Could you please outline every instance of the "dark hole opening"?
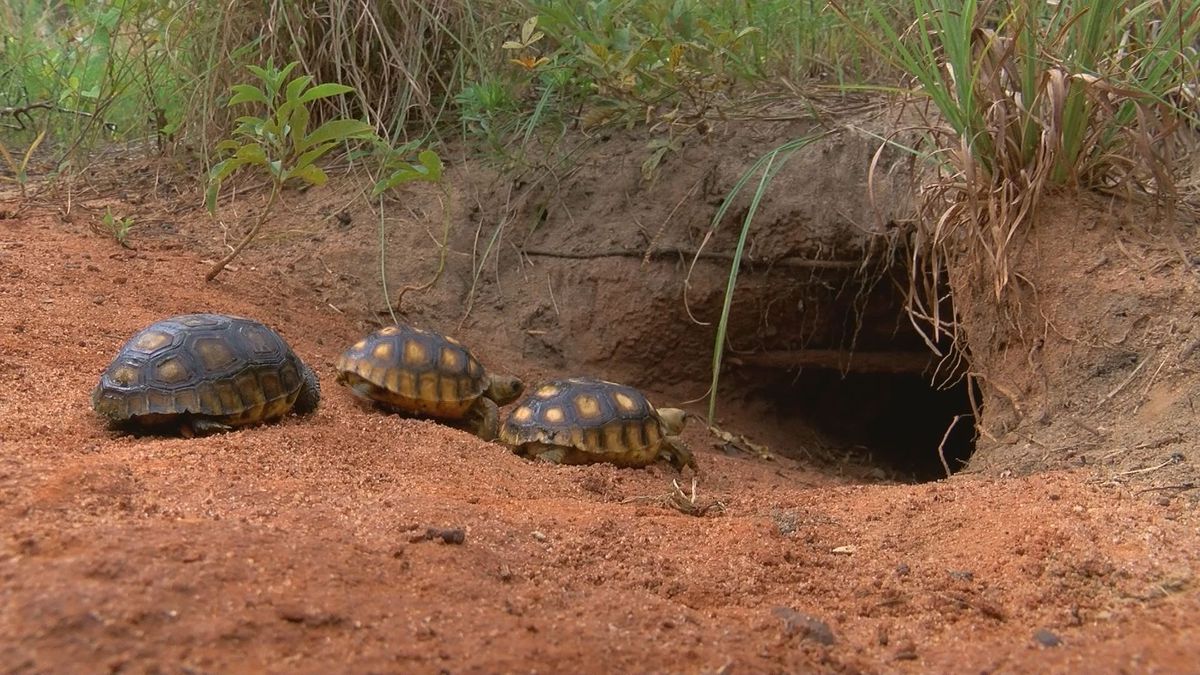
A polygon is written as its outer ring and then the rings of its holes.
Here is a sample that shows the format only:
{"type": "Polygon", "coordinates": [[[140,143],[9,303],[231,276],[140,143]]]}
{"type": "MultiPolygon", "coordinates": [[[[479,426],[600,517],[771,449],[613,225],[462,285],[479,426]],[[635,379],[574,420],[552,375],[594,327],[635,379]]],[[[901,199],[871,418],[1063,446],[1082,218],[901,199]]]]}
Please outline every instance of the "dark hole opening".
{"type": "Polygon", "coordinates": [[[771,399],[779,417],[815,429],[830,446],[825,453],[827,461],[852,461],[876,468],[875,477],[921,482],[946,478],[946,467],[953,474],[964,467],[974,451],[976,430],[965,378],[945,388],[934,387],[928,375],[883,373],[842,373],[832,369],[805,368],[800,374],[773,378],[759,393],[771,399]]]}

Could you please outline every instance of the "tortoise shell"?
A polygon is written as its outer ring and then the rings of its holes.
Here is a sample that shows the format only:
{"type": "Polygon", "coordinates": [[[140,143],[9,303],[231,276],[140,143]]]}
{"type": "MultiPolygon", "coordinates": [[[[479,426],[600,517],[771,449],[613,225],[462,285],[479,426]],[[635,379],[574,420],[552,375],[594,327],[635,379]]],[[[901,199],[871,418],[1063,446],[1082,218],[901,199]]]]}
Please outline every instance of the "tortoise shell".
{"type": "Polygon", "coordinates": [[[349,387],[358,397],[399,413],[449,421],[462,420],[481,413],[486,398],[493,431],[498,424],[498,411],[495,407],[515,400],[523,387],[516,378],[500,378],[489,375],[472,352],[453,337],[407,325],[383,327],[363,338],[346,350],[337,360],[338,382],[349,387]]]}
{"type": "Polygon", "coordinates": [[[319,384],[315,373],[301,361],[278,333],[257,321],[240,317],[215,314],[185,314],[156,322],[129,338],[103,373],[92,393],[93,409],[108,420],[111,426],[136,430],[172,427],[185,435],[208,433],[258,423],[278,420],[291,411],[301,415],[314,411],[319,406],[319,384]]]}
{"type": "Polygon", "coordinates": [[[500,429],[500,439],[520,454],[557,463],[578,464],[605,462],[628,467],[646,466],[664,457],[677,466],[695,466],[690,453],[675,437],[682,430],[684,415],[682,410],[670,408],[656,409],[639,390],[625,385],[592,378],[576,377],[546,382],[530,392],[511,412],[500,429]]]}

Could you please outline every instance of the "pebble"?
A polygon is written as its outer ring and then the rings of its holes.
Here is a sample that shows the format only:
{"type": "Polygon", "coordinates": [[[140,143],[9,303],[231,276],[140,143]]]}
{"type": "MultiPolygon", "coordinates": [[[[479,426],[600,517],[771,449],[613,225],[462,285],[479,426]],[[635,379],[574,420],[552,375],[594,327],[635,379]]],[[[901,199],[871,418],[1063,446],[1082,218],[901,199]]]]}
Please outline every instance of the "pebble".
{"type": "Polygon", "coordinates": [[[784,621],[784,631],[787,636],[800,635],[802,639],[809,640],[826,646],[834,644],[836,640],[830,626],[824,621],[817,618],[797,611],[788,607],[777,607],[771,612],[784,621]]]}
{"type": "Polygon", "coordinates": [[[1060,637],[1059,636],[1045,628],[1041,628],[1034,632],[1033,637],[1035,641],[1045,647],[1056,647],[1062,644],[1060,637]]]}
{"type": "Polygon", "coordinates": [[[899,643],[893,656],[894,660],[916,660],[918,656],[915,644],[912,640],[906,639],[899,643]]]}

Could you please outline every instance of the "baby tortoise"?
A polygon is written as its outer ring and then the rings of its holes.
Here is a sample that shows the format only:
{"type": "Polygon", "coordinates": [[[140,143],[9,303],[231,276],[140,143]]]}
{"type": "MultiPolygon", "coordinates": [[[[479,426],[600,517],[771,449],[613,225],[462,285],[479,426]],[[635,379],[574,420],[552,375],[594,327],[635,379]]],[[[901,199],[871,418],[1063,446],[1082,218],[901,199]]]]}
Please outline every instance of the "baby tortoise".
{"type": "Polygon", "coordinates": [[[93,409],[108,420],[110,427],[127,431],[175,433],[190,437],[232,430],[237,427],[279,420],[290,411],[303,415],[315,411],[321,399],[317,375],[295,354],[285,340],[271,328],[248,318],[215,314],[185,314],[156,322],[129,338],[102,375],[92,394],[93,409]]]}
{"type": "Polygon", "coordinates": [[[598,379],[579,377],[551,381],[543,384],[526,396],[509,415],[500,431],[500,440],[522,456],[562,464],[584,464],[606,462],[623,467],[644,467],[663,457],[679,470],[686,466],[697,469],[692,455],[678,437],[685,424],[685,411],[673,408],[655,409],[640,391],[631,387],[598,379]]]}
{"type": "Polygon", "coordinates": [[[346,350],[337,360],[338,382],[349,387],[355,395],[384,409],[407,416],[429,418],[491,440],[496,438],[499,425],[499,406],[512,402],[522,393],[523,383],[515,377],[488,374],[471,352],[456,339],[438,333],[404,325],[384,327],[370,334],[346,350]]]}

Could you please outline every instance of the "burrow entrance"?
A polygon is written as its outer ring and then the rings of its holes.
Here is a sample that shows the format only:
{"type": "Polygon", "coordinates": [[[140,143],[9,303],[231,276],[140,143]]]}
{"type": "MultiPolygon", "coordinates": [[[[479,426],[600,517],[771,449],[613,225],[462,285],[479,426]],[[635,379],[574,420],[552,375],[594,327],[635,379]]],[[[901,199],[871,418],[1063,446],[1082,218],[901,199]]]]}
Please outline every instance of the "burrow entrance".
{"type": "MultiPolygon", "coordinates": [[[[838,471],[844,469],[863,478],[919,482],[942,479],[965,468],[976,447],[976,421],[972,403],[982,399],[962,372],[949,372],[930,351],[905,314],[900,290],[882,283],[869,290],[869,310],[842,302],[845,297],[858,297],[858,289],[843,285],[841,292],[824,297],[819,326],[809,322],[805,329],[811,338],[804,346],[728,355],[721,396],[755,419],[754,432],[763,432],[773,450],[838,471]],[[847,348],[851,330],[856,345],[847,348]]],[[[937,346],[949,354],[949,341],[937,346]]]]}
{"type": "Polygon", "coordinates": [[[963,469],[974,451],[976,431],[965,379],[943,388],[934,387],[927,376],[910,373],[843,373],[831,368],[808,367],[798,372],[758,373],[759,384],[746,394],[763,401],[772,409],[781,432],[796,431],[791,436],[801,442],[790,448],[790,455],[798,451],[823,464],[853,463],[876,469],[866,474],[876,478],[918,482],[937,480],[963,469]],[[805,443],[802,429],[815,431],[805,443]]]}

